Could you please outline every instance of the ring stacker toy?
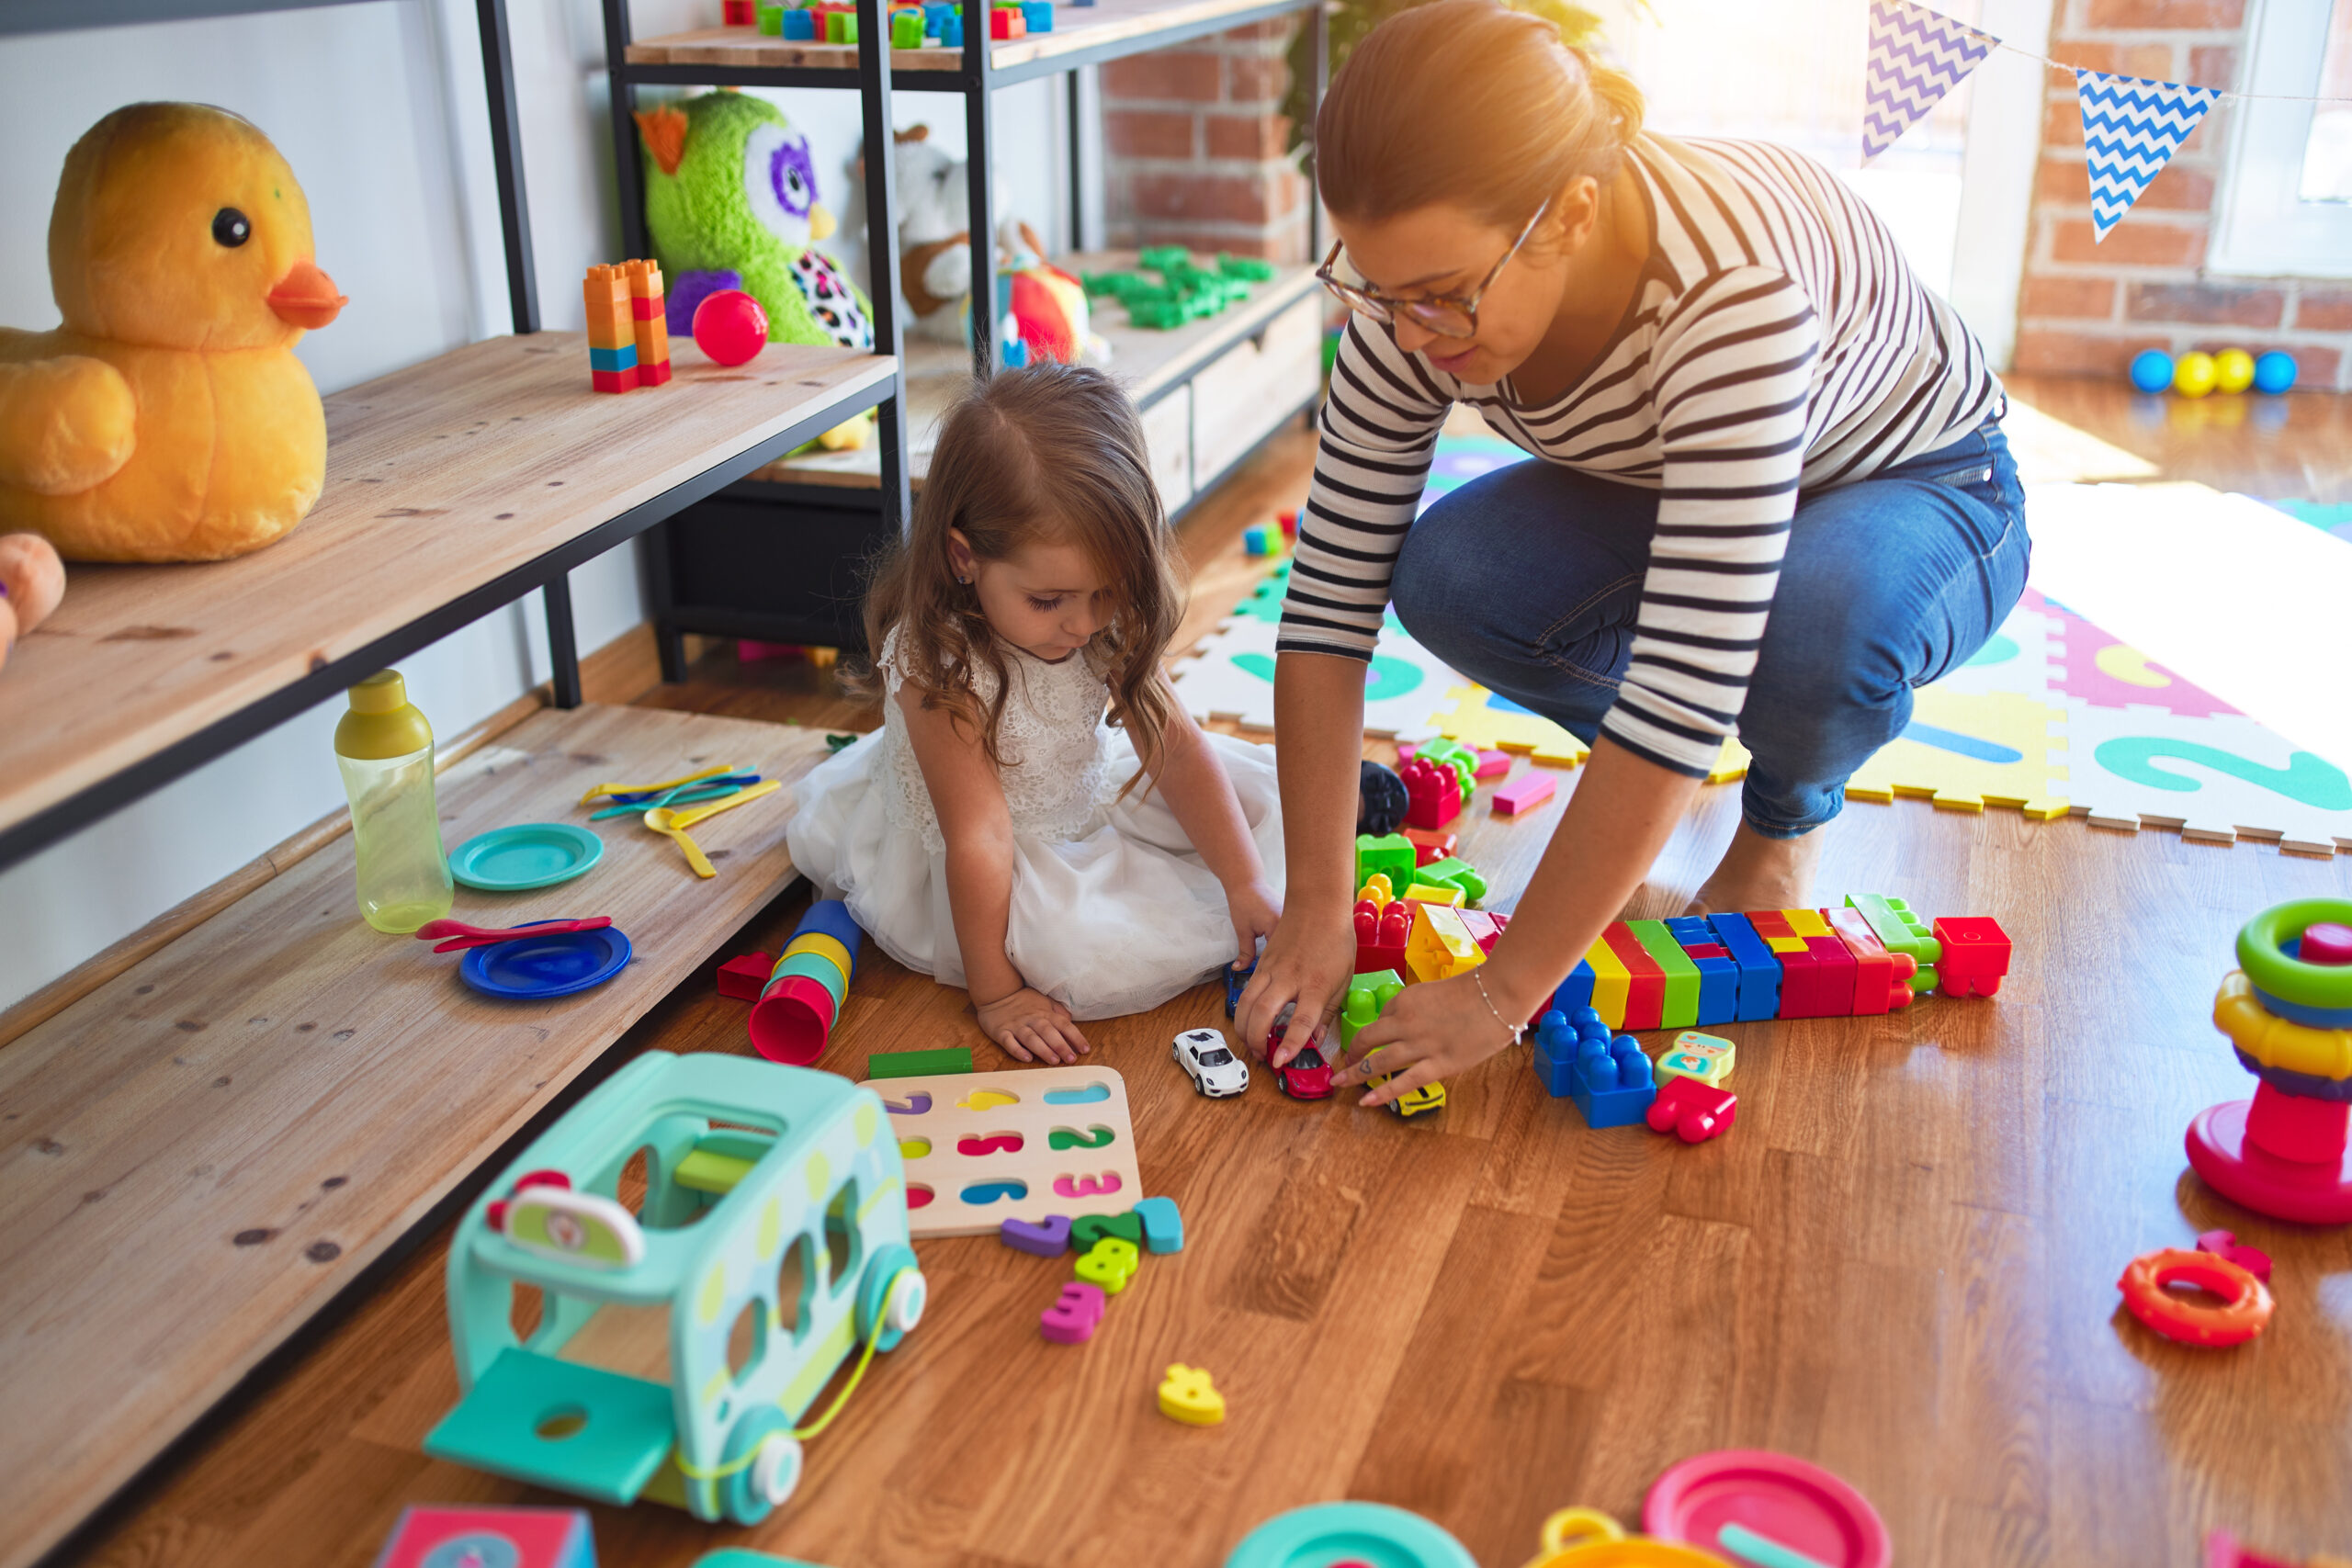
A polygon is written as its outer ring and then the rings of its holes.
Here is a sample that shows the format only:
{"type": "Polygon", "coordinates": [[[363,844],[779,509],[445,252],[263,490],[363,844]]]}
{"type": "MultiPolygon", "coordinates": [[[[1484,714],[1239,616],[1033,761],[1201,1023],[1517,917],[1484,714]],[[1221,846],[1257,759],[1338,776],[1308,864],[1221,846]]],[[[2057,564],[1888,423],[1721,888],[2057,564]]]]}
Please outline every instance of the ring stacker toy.
{"type": "Polygon", "coordinates": [[[643,819],[649,829],[670,837],[679,845],[697,876],[707,879],[715,877],[716,871],[704,852],[684,829],[717,814],[772,794],[781,788],[780,781],[768,781],[721,799],[683,811],[666,807],[653,807],[646,811],[643,819]]]}
{"type": "Polygon", "coordinates": [[[601,799],[642,799],[667,790],[681,788],[735,773],[733,764],[721,764],[677,778],[647,784],[599,784],[582,795],[579,804],[584,807],[601,799]]]}
{"type": "Polygon", "coordinates": [[[2239,968],[2225,976],[2214,1001],[2213,1022],[2232,1041],[2241,1064],[2259,1080],[2254,1099],[2211,1106],[2195,1117],[2185,1136],[2188,1162],[2209,1186],[2246,1208],[2273,1217],[2312,1224],[2352,1223],[2352,1149],[2347,1149],[2347,1131],[2352,1129],[2352,900],[2312,898],[2276,906],[2245,923],[2236,940],[2239,968]]]}
{"type": "Polygon", "coordinates": [[[1806,1461],[1767,1450],[1734,1450],[1696,1454],[1668,1469],[1652,1485],[1644,1502],[1643,1527],[1660,1541],[1700,1544],[1753,1568],[1891,1568],[1893,1543],[1882,1518],[1865,1496],[1840,1477],[1806,1461]]]}
{"type": "Polygon", "coordinates": [[[2269,1289],[2247,1269],[2214,1253],[2166,1247],[2144,1254],[2131,1262],[2118,1284],[2132,1314],[2155,1333],[2185,1344],[2204,1347],[2225,1347],[2242,1343],[2260,1334],[2271,1319],[2275,1303],[2269,1289]],[[2167,1287],[2178,1283],[2193,1285],[2223,1298],[2217,1306],[2173,1293],[2167,1287]]]}
{"type": "Polygon", "coordinates": [[[434,953],[443,953],[499,943],[531,936],[546,936],[598,930],[609,927],[613,922],[608,915],[577,919],[558,919],[501,929],[481,928],[451,919],[430,920],[413,934],[419,940],[435,940],[434,953]]]}
{"type": "Polygon", "coordinates": [[[1557,1511],[1545,1520],[1541,1534],[1541,1549],[1526,1568],[1733,1568],[1723,1558],[1690,1545],[1628,1535],[1613,1517],[1594,1508],[1574,1507],[1557,1511]]]}
{"type": "Polygon", "coordinates": [[[461,1399],[424,1440],[430,1456],[616,1506],[653,1498],[710,1522],[757,1523],[792,1495],[802,1472],[802,1443],[821,1435],[859,1386],[876,1351],[890,1351],[924,1314],[928,1287],[910,1245],[902,1159],[879,1098],[837,1077],[730,1055],[641,1055],[564,1114],[469,1209],[448,1248],[447,1301],[461,1399]],[[519,1338],[511,1318],[515,1292],[526,1285],[541,1292],[538,1325],[519,1338]],[[636,1214],[619,1201],[618,1181],[643,1149],[646,1194],[636,1214]],[[666,1381],[610,1370],[595,1361],[666,1367],[666,1381]],[[664,1312],[667,1333],[647,1344],[650,1308],[664,1312]],[[839,1391],[813,1419],[809,1411],[842,1371],[839,1391]]]}
{"type": "Polygon", "coordinates": [[[1274,1517],[1247,1536],[1227,1559],[1223,1568],[1476,1568],[1476,1560],[1448,1531],[1419,1515],[1385,1505],[1344,1500],[1306,1506],[1274,1517]]]}

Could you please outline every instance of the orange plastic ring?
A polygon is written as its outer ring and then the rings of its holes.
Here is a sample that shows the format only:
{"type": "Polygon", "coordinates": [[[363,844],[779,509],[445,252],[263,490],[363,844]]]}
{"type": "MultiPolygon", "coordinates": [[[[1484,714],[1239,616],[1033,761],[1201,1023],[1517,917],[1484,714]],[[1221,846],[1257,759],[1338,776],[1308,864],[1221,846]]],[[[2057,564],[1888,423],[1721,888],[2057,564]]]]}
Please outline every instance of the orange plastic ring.
{"type": "Polygon", "coordinates": [[[2267,1285],[2242,1266],[2210,1253],[2166,1247],[2133,1258],[2119,1282],[2127,1306],[2149,1328],[2169,1338],[2197,1346],[2218,1347],[2240,1344],[2260,1334],[2269,1322],[2276,1303],[2267,1285]],[[2165,1287],[2184,1281],[2226,1298],[2219,1307],[2200,1304],[2172,1294],[2165,1287]]]}

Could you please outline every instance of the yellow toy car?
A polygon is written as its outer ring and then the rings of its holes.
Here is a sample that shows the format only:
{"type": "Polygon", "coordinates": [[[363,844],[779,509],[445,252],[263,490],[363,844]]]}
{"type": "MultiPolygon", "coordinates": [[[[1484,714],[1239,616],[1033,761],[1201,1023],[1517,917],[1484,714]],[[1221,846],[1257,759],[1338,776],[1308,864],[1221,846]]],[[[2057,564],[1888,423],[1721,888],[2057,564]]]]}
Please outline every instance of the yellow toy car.
{"type": "MultiPolygon", "coordinates": [[[[1431,1082],[1409,1090],[1388,1103],[1386,1108],[1402,1119],[1408,1119],[1416,1115],[1443,1108],[1446,1102],[1445,1089],[1442,1083],[1431,1082]]],[[[1368,1083],[1375,1086],[1396,1075],[1385,1074],[1367,1079],[1368,1083]]]]}

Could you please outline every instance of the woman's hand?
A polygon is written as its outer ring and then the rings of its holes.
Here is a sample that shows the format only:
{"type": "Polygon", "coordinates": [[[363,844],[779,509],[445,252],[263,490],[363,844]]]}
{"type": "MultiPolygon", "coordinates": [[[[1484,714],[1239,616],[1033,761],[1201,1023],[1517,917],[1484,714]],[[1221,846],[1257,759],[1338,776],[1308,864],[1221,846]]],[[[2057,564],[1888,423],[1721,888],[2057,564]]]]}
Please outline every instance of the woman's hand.
{"type": "Polygon", "coordinates": [[[987,1004],[975,1003],[980,1027],[991,1040],[1020,1060],[1070,1064],[1091,1049],[1063,1004],[1026,986],[1005,997],[987,1004]]]}
{"type": "Polygon", "coordinates": [[[1236,1021],[1243,1047],[1251,1055],[1264,1056],[1264,1043],[1285,1006],[1295,1009],[1284,1037],[1269,1061],[1279,1067],[1320,1038],[1343,1001],[1356,955],[1353,928],[1347,911],[1321,918],[1294,906],[1276,924],[1237,1010],[1236,1021]]]}
{"type": "Polygon", "coordinates": [[[1370,1108],[1384,1105],[1423,1085],[1450,1077],[1511,1045],[1514,1036],[1480,993],[1474,971],[1443,980],[1409,986],[1390,1000],[1379,1018],[1357,1032],[1348,1050],[1330,1060],[1338,1070],[1331,1080],[1335,1090],[1365,1083],[1374,1076],[1395,1075],[1367,1092],[1359,1102],[1370,1108]]]}
{"type": "Polygon", "coordinates": [[[1227,887],[1228,908],[1237,941],[1238,957],[1235,968],[1247,969],[1258,957],[1258,941],[1271,936],[1282,918],[1281,903],[1261,875],[1257,879],[1227,887]]]}

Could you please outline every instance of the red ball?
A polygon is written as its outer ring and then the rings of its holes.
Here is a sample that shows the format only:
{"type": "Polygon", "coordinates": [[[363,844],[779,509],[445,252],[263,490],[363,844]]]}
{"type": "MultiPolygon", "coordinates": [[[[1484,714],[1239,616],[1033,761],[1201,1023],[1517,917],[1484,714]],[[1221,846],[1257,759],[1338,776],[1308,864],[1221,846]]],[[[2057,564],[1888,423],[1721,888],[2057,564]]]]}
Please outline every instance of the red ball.
{"type": "Polygon", "coordinates": [[[714,292],[696,308],[693,320],[693,339],[703,353],[716,364],[727,367],[741,366],[757,355],[766,344],[770,324],[758,301],[743,290],[731,289],[714,292]]]}

